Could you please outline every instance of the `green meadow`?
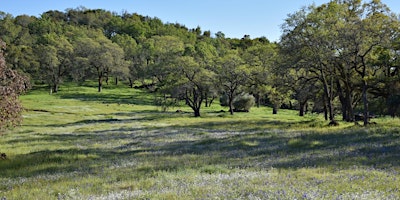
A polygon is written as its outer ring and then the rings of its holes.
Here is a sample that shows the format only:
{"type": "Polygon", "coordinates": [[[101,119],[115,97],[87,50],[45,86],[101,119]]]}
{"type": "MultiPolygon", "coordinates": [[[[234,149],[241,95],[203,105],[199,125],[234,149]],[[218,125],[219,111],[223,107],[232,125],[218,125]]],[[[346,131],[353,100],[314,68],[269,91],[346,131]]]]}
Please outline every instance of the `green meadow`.
{"type": "Polygon", "coordinates": [[[194,118],[189,106],[174,107],[165,112],[153,104],[155,96],[141,90],[112,86],[106,86],[102,93],[98,93],[96,87],[88,85],[78,86],[72,84],[67,87],[62,87],[57,94],[49,95],[47,88],[37,88],[20,98],[26,110],[23,114],[24,120],[21,126],[2,133],[0,137],[0,152],[7,154],[7,159],[0,160],[0,198],[5,199],[209,199],[400,199],[400,119],[384,117],[373,119],[376,123],[367,128],[356,126],[352,123],[340,122],[340,126],[330,127],[320,114],[309,114],[304,117],[297,116],[297,111],[279,110],[278,115],[272,115],[272,109],[267,107],[254,108],[248,113],[236,113],[232,116],[216,103],[209,107],[202,107],[202,117],[194,118]]]}

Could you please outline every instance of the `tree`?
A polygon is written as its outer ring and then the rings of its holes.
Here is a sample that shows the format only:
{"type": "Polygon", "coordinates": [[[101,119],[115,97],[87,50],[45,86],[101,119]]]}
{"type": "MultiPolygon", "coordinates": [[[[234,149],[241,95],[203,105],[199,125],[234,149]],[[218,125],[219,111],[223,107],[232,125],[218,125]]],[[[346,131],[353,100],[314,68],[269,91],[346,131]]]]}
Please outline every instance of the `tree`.
{"type": "Polygon", "coordinates": [[[178,37],[172,36],[154,36],[145,42],[146,47],[147,61],[148,71],[150,74],[150,76],[157,85],[159,87],[163,87],[168,79],[168,75],[169,77],[171,71],[171,67],[176,59],[177,58],[183,55],[184,51],[184,44],[178,37]]]}
{"type": "Polygon", "coordinates": [[[234,111],[233,101],[236,96],[242,92],[242,87],[246,85],[246,83],[248,76],[248,68],[240,57],[237,51],[232,50],[227,54],[218,60],[215,68],[214,68],[216,75],[217,81],[224,93],[228,99],[228,103],[230,114],[233,115],[234,111]]]}
{"type": "Polygon", "coordinates": [[[8,45],[5,53],[7,54],[6,59],[8,66],[14,70],[17,70],[26,74],[33,78],[37,78],[39,66],[35,53],[34,54],[35,35],[30,33],[30,28],[33,23],[37,20],[35,17],[31,17],[24,15],[18,16],[14,19],[11,15],[0,12],[0,38],[8,45]]]}
{"type": "MultiPolygon", "coordinates": [[[[217,49],[212,45],[210,38],[204,37],[195,44],[193,52],[191,54],[202,69],[203,68],[212,71],[212,69],[215,64],[216,59],[218,55],[217,49]]],[[[215,81],[215,76],[212,76],[211,79],[207,79],[207,81],[203,82],[204,86],[202,87],[206,87],[204,96],[205,104],[206,107],[210,106],[216,97],[217,99],[218,93],[217,89],[214,85],[215,81]]]]}
{"type": "Polygon", "coordinates": [[[345,1],[344,3],[347,7],[345,19],[345,23],[339,28],[338,35],[341,49],[340,56],[344,59],[350,61],[351,67],[360,82],[363,107],[363,120],[364,126],[367,126],[369,122],[369,118],[368,91],[370,87],[368,83],[374,78],[377,69],[374,64],[377,57],[377,50],[381,48],[387,48],[395,34],[398,27],[398,20],[380,0],[376,0],[363,4],[359,1],[345,1]]]}
{"type": "Polygon", "coordinates": [[[203,100],[204,100],[209,88],[209,84],[212,79],[213,73],[205,68],[197,62],[196,62],[194,58],[189,56],[185,56],[177,58],[174,68],[174,72],[172,72],[173,81],[174,83],[172,84],[177,92],[177,96],[183,96],[187,105],[194,111],[194,117],[200,117],[200,111],[202,104],[203,100]]]}
{"type": "Polygon", "coordinates": [[[122,76],[128,77],[130,83],[129,84],[132,89],[133,85],[133,81],[134,81],[140,77],[140,70],[139,66],[138,69],[136,64],[138,59],[136,56],[138,51],[137,42],[131,36],[124,34],[117,34],[111,38],[113,42],[118,44],[124,51],[124,59],[126,60],[129,67],[127,68],[119,68],[122,69],[129,69],[129,71],[119,70],[113,73],[118,77],[124,77],[122,76]]]}
{"type": "Polygon", "coordinates": [[[334,75],[335,71],[331,61],[335,53],[336,49],[331,39],[330,21],[323,21],[330,15],[323,15],[318,8],[311,6],[290,15],[283,26],[284,35],[282,36],[281,43],[281,50],[282,56],[286,58],[287,67],[291,68],[297,71],[303,69],[310,72],[308,75],[317,78],[320,82],[323,88],[324,94],[324,103],[328,109],[329,119],[332,124],[336,124],[334,112],[333,101],[335,97],[334,84],[334,75]]]}
{"type": "Polygon", "coordinates": [[[103,83],[108,77],[110,73],[121,70],[126,70],[123,68],[127,68],[127,63],[124,58],[124,52],[122,48],[117,44],[112,42],[104,36],[101,32],[93,30],[89,32],[87,37],[81,37],[77,39],[76,44],[76,52],[78,56],[78,61],[88,69],[90,69],[91,74],[97,77],[98,87],[98,92],[101,92],[103,83]]]}
{"type": "Polygon", "coordinates": [[[41,64],[41,75],[43,80],[47,82],[50,86],[50,93],[57,93],[59,86],[66,75],[71,72],[73,61],[73,52],[74,50],[72,44],[68,41],[66,37],[62,35],[58,35],[53,33],[43,35],[37,47],[37,53],[39,60],[41,64]]]}
{"type": "Polygon", "coordinates": [[[398,19],[391,13],[387,7],[378,0],[374,0],[369,3],[362,3],[361,0],[333,0],[318,7],[311,6],[298,12],[287,19],[284,28],[285,34],[282,39],[283,46],[290,47],[290,51],[296,50],[291,54],[298,60],[295,62],[307,62],[307,66],[316,66],[316,68],[309,70],[316,73],[322,83],[329,110],[331,121],[333,118],[333,109],[332,102],[337,93],[342,106],[342,113],[345,120],[350,121],[354,121],[354,115],[353,111],[354,107],[358,101],[357,94],[360,93],[363,106],[364,127],[368,124],[369,113],[367,93],[370,87],[368,84],[374,77],[378,68],[374,64],[374,60],[378,57],[377,50],[380,48],[385,48],[394,37],[398,26],[398,19]],[[295,57],[293,54],[299,54],[300,51],[303,56],[295,57]]]}
{"type": "Polygon", "coordinates": [[[244,52],[242,56],[245,61],[249,67],[250,71],[249,77],[249,92],[253,94],[256,99],[257,108],[261,103],[261,97],[267,93],[267,86],[270,85],[270,81],[272,74],[272,69],[276,63],[276,59],[278,51],[277,50],[277,45],[273,43],[262,43],[258,42],[253,46],[248,47],[244,52]]]}
{"type": "Polygon", "coordinates": [[[4,56],[5,44],[1,39],[0,42],[0,130],[9,127],[14,126],[21,122],[22,119],[21,114],[23,109],[22,106],[18,100],[18,96],[25,92],[29,87],[29,81],[27,77],[21,75],[14,70],[9,69],[6,65],[4,56]]]}

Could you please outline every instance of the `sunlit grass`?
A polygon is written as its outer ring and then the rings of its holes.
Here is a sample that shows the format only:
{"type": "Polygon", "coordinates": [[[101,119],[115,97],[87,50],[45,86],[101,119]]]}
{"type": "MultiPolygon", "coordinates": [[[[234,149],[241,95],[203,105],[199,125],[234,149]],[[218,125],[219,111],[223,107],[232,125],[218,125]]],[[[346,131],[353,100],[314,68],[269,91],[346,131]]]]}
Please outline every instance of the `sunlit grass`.
{"type": "Polygon", "coordinates": [[[400,199],[400,193],[400,120],[388,118],[373,119],[378,123],[368,128],[356,126],[352,123],[341,122],[339,127],[329,127],[320,114],[310,114],[304,117],[297,116],[297,111],[279,110],[278,115],[272,115],[272,110],[266,107],[252,108],[250,113],[237,113],[233,116],[220,110],[228,110],[214,103],[211,107],[201,109],[202,117],[194,118],[189,107],[172,108],[167,112],[160,112],[159,108],[152,104],[155,95],[124,87],[107,86],[101,94],[92,85],[80,86],[70,84],[57,94],[49,95],[46,88],[35,90],[20,98],[26,108],[23,125],[0,135],[0,152],[6,153],[8,158],[0,161],[0,196],[9,199],[230,199],[400,199]],[[176,113],[177,108],[183,112],[176,113]]]}

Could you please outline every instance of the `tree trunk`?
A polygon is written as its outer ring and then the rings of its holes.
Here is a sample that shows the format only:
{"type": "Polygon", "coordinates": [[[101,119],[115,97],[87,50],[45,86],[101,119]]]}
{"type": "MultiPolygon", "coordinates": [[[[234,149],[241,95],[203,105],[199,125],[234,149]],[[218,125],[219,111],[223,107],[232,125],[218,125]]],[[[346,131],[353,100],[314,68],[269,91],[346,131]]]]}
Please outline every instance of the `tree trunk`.
{"type": "Polygon", "coordinates": [[[279,105],[275,104],[273,106],[273,114],[277,114],[278,112],[278,106],[279,105]]]}
{"type": "Polygon", "coordinates": [[[364,109],[363,112],[363,118],[364,126],[368,126],[369,120],[369,109],[367,95],[367,86],[368,88],[367,82],[365,79],[363,82],[362,97],[364,109]]]}
{"type": "Polygon", "coordinates": [[[333,107],[332,96],[332,92],[329,87],[328,81],[325,76],[325,74],[321,68],[321,73],[323,85],[324,90],[325,98],[327,104],[327,108],[330,122],[331,121],[332,122],[336,121],[334,119],[333,107]]]}
{"type": "Polygon", "coordinates": [[[363,81],[362,82],[362,94],[363,108],[364,106],[363,113],[363,124],[364,126],[368,126],[369,122],[369,109],[367,96],[368,84],[366,79],[367,73],[366,69],[367,67],[364,60],[364,57],[362,57],[362,65],[363,63],[362,71],[358,73],[360,74],[363,81]]]}
{"type": "Polygon", "coordinates": [[[200,117],[200,107],[198,108],[194,108],[194,116],[196,117],[200,117]]]}
{"type": "Polygon", "coordinates": [[[58,84],[54,84],[53,87],[53,92],[56,93],[58,92],[59,86],[58,84]]]}
{"type": "Polygon", "coordinates": [[[303,102],[305,101],[301,101],[298,103],[300,103],[299,107],[300,105],[299,112],[299,116],[304,116],[305,112],[305,108],[306,108],[307,101],[303,102]]]}
{"type": "Polygon", "coordinates": [[[206,91],[205,96],[205,107],[208,107],[209,106],[208,99],[208,94],[206,91]]]}
{"type": "Polygon", "coordinates": [[[232,97],[229,97],[229,111],[232,116],[234,114],[233,105],[233,101],[232,97]]]}
{"type": "Polygon", "coordinates": [[[349,120],[348,119],[348,114],[347,116],[348,111],[347,108],[347,104],[345,96],[343,92],[342,87],[339,80],[337,78],[336,82],[337,86],[337,91],[339,98],[339,100],[341,104],[342,120],[345,121],[349,120]]]}
{"type": "Polygon", "coordinates": [[[326,122],[328,119],[328,113],[327,104],[326,97],[323,97],[323,106],[324,118],[326,122]]]}
{"type": "Polygon", "coordinates": [[[98,92],[101,92],[102,90],[102,79],[101,75],[98,79],[98,92]]]}
{"type": "Polygon", "coordinates": [[[190,107],[191,107],[194,112],[194,117],[200,117],[200,110],[202,103],[204,99],[204,96],[201,94],[203,94],[201,90],[196,90],[194,87],[192,90],[192,95],[193,99],[190,99],[190,97],[188,91],[186,91],[186,101],[190,107]]]}
{"type": "Polygon", "coordinates": [[[208,105],[210,108],[215,98],[214,94],[213,96],[209,102],[208,105]]]}
{"type": "Polygon", "coordinates": [[[260,104],[261,99],[260,95],[261,97],[260,93],[258,93],[256,94],[255,95],[257,108],[259,108],[261,103],[260,104]]]}
{"type": "Polygon", "coordinates": [[[133,82],[131,78],[129,78],[129,84],[130,88],[133,88],[133,82]]]}
{"type": "Polygon", "coordinates": [[[118,77],[115,77],[115,85],[118,85],[118,77]]]}
{"type": "Polygon", "coordinates": [[[354,112],[352,102],[351,92],[350,91],[346,91],[346,106],[347,110],[346,114],[347,116],[346,121],[350,122],[354,122],[355,121],[354,118],[354,112]]]}

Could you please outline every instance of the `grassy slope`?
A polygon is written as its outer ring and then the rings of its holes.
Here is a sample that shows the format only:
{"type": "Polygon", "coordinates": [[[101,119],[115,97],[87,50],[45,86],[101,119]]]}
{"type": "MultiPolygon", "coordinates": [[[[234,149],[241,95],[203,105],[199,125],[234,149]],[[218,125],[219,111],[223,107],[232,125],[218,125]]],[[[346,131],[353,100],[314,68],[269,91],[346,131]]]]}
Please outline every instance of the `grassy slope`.
{"type": "Polygon", "coordinates": [[[225,113],[214,112],[223,109],[216,105],[202,110],[203,118],[193,118],[188,108],[181,107],[186,113],[160,112],[152,105],[153,97],[140,91],[126,88],[106,88],[103,93],[97,93],[96,88],[71,86],[50,97],[44,90],[36,90],[20,98],[27,110],[24,114],[25,120],[22,126],[0,136],[0,151],[7,154],[8,160],[0,160],[0,198],[15,199],[134,199],[142,198],[161,199],[296,199],[361,199],[400,199],[400,119],[377,119],[378,125],[366,129],[344,123],[339,127],[328,127],[319,115],[311,115],[301,118],[293,111],[281,110],[278,115],[272,115],[270,108],[253,108],[250,113],[236,113],[233,117],[225,113]]]}

